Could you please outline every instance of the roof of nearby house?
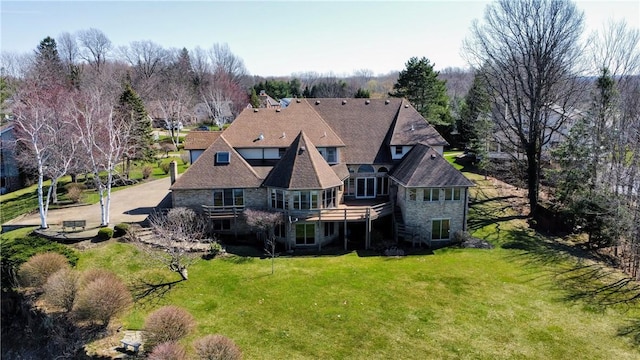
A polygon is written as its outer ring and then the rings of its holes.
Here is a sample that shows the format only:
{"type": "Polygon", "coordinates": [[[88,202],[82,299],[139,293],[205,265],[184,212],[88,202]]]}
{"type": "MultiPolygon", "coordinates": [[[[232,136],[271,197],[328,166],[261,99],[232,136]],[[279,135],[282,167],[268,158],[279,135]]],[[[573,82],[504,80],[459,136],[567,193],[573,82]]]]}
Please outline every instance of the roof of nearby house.
{"type": "Polygon", "coordinates": [[[186,136],[184,142],[184,150],[205,150],[221,135],[222,131],[190,131],[186,136]]]}
{"type": "Polygon", "coordinates": [[[298,102],[294,101],[285,109],[245,109],[225,131],[224,137],[236,148],[281,148],[288,147],[299,132],[304,131],[307,137],[318,147],[342,147],[346,145],[332,129],[309,104],[306,100],[298,102]]]}
{"type": "Polygon", "coordinates": [[[474,186],[474,184],[455,168],[441,155],[435,150],[426,144],[420,143],[414,146],[404,157],[401,163],[392,169],[389,176],[397,181],[405,187],[465,187],[474,186]]]}
{"type": "Polygon", "coordinates": [[[270,173],[263,183],[264,186],[282,188],[293,190],[308,189],[325,189],[342,185],[342,181],[324,159],[307,136],[302,130],[294,140],[291,145],[270,173]]]}
{"type": "Polygon", "coordinates": [[[185,190],[200,189],[223,188],[255,188],[260,186],[263,180],[243,158],[233,148],[224,138],[224,136],[220,136],[213,143],[194,163],[185,173],[181,175],[171,187],[171,190],[185,190]],[[229,152],[230,156],[230,160],[228,164],[217,164],[215,155],[219,152],[229,152]]]}

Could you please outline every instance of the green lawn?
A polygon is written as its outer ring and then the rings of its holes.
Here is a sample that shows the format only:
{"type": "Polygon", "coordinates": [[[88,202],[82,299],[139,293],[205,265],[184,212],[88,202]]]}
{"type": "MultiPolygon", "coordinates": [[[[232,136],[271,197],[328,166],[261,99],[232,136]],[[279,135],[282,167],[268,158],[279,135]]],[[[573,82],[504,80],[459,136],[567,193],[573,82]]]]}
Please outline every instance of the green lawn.
{"type": "MultiPolygon", "coordinates": [[[[476,236],[487,238],[499,246],[492,250],[442,249],[433,254],[391,258],[375,256],[360,256],[355,251],[345,255],[277,258],[275,275],[270,275],[270,260],[236,256],[225,259],[203,260],[190,268],[188,281],[158,287],[137,302],[135,308],[122,319],[125,328],[140,329],[146,315],[162,305],[174,304],[186,308],[198,321],[196,333],[184,341],[185,345],[206,334],[218,333],[226,335],[238,343],[247,359],[391,359],[638,359],[640,352],[632,340],[640,327],[628,327],[631,320],[640,318],[640,310],[627,306],[605,306],[587,298],[576,299],[579,288],[569,286],[569,277],[561,274],[579,274],[576,260],[561,250],[545,246],[545,241],[527,230],[522,219],[516,218],[495,199],[496,193],[478,177],[470,175],[481,184],[474,191],[483,202],[475,206],[471,214],[476,236]],[[631,336],[618,335],[626,329],[631,336]]],[[[127,244],[113,243],[86,251],[80,255],[79,268],[102,267],[112,269],[128,281],[136,294],[151,289],[142,282],[157,284],[174,282],[180,277],[163,269],[151,266],[144,253],[127,244]]],[[[583,277],[581,282],[599,286],[602,280],[583,277]]]]}
{"type": "Polygon", "coordinates": [[[594,276],[589,262],[568,254],[572,251],[529,231],[524,221],[502,203],[496,190],[479,176],[467,174],[479,184],[473,191],[476,202],[470,212],[470,224],[476,236],[487,239],[498,246],[493,250],[441,249],[431,254],[393,258],[360,255],[356,252],[332,256],[286,257],[276,259],[275,274],[271,275],[270,260],[242,256],[200,261],[189,269],[190,280],[178,283],[179,276],[154,265],[144,252],[129,244],[110,241],[80,252],[78,269],[109,268],[126,280],[135,295],[147,294],[138,299],[133,309],[118,320],[127,329],[141,329],[147,314],[164,305],[172,304],[186,308],[197,320],[196,332],[182,342],[186,345],[203,335],[218,333],[232,338],[241,348],[246,359],[609,359],[640,359],[640,311],[636,305],[607,305],[604,298],[580,296],[621,275],[601,267],[602,272],[609,271],[609,276],[594,276]]]}

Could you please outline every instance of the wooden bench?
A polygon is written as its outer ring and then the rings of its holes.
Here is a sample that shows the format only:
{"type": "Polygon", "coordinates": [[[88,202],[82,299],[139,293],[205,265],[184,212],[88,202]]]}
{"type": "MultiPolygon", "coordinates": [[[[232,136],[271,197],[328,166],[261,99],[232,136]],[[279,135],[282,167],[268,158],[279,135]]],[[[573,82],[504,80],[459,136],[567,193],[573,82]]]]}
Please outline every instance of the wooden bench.
{"type": "Polygon", "coordinates": [[[125,352],[128,348],[130,345],[133,349],[134,353],[138,353],[140,345],[142,344],[140,342],[129,340],[123,339],[120,341],[125,352]]]}
{"type": "Polygon", "coordinates": [[[66,220],[68,221],[63,221],[62,228],[63,231],[65,231],[65,228],[70,228],[74,231],[78,228],[82,228],[82,230],[85,230],[86,224],[86,220],[66,220]]]}

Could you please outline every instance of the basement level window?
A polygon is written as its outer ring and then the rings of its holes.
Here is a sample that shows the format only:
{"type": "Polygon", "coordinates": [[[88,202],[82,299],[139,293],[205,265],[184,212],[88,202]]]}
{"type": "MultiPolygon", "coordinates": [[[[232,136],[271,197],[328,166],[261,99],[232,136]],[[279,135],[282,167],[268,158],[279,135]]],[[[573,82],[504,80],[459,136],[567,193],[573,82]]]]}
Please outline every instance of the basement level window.
{"type": "Polygon", "coordinates": [[[230,153],[228,152],[217,152],[216,155],[216,164],[229,164],[230,162],[230,153]]]}

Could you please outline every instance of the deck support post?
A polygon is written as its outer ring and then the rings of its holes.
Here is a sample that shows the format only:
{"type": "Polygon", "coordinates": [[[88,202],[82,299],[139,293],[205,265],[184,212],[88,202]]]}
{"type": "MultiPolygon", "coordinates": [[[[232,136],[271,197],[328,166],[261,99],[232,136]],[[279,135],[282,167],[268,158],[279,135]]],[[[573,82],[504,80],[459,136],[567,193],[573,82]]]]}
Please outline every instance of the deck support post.
{"type": "Polygon", "coordinates": [[[347,241],[348,243],[347,232],[347,210],[345,207],[344,212],[344,227],[343,231],[344,243],[344,250],[346,251],[348,247],[347,241]]]}

